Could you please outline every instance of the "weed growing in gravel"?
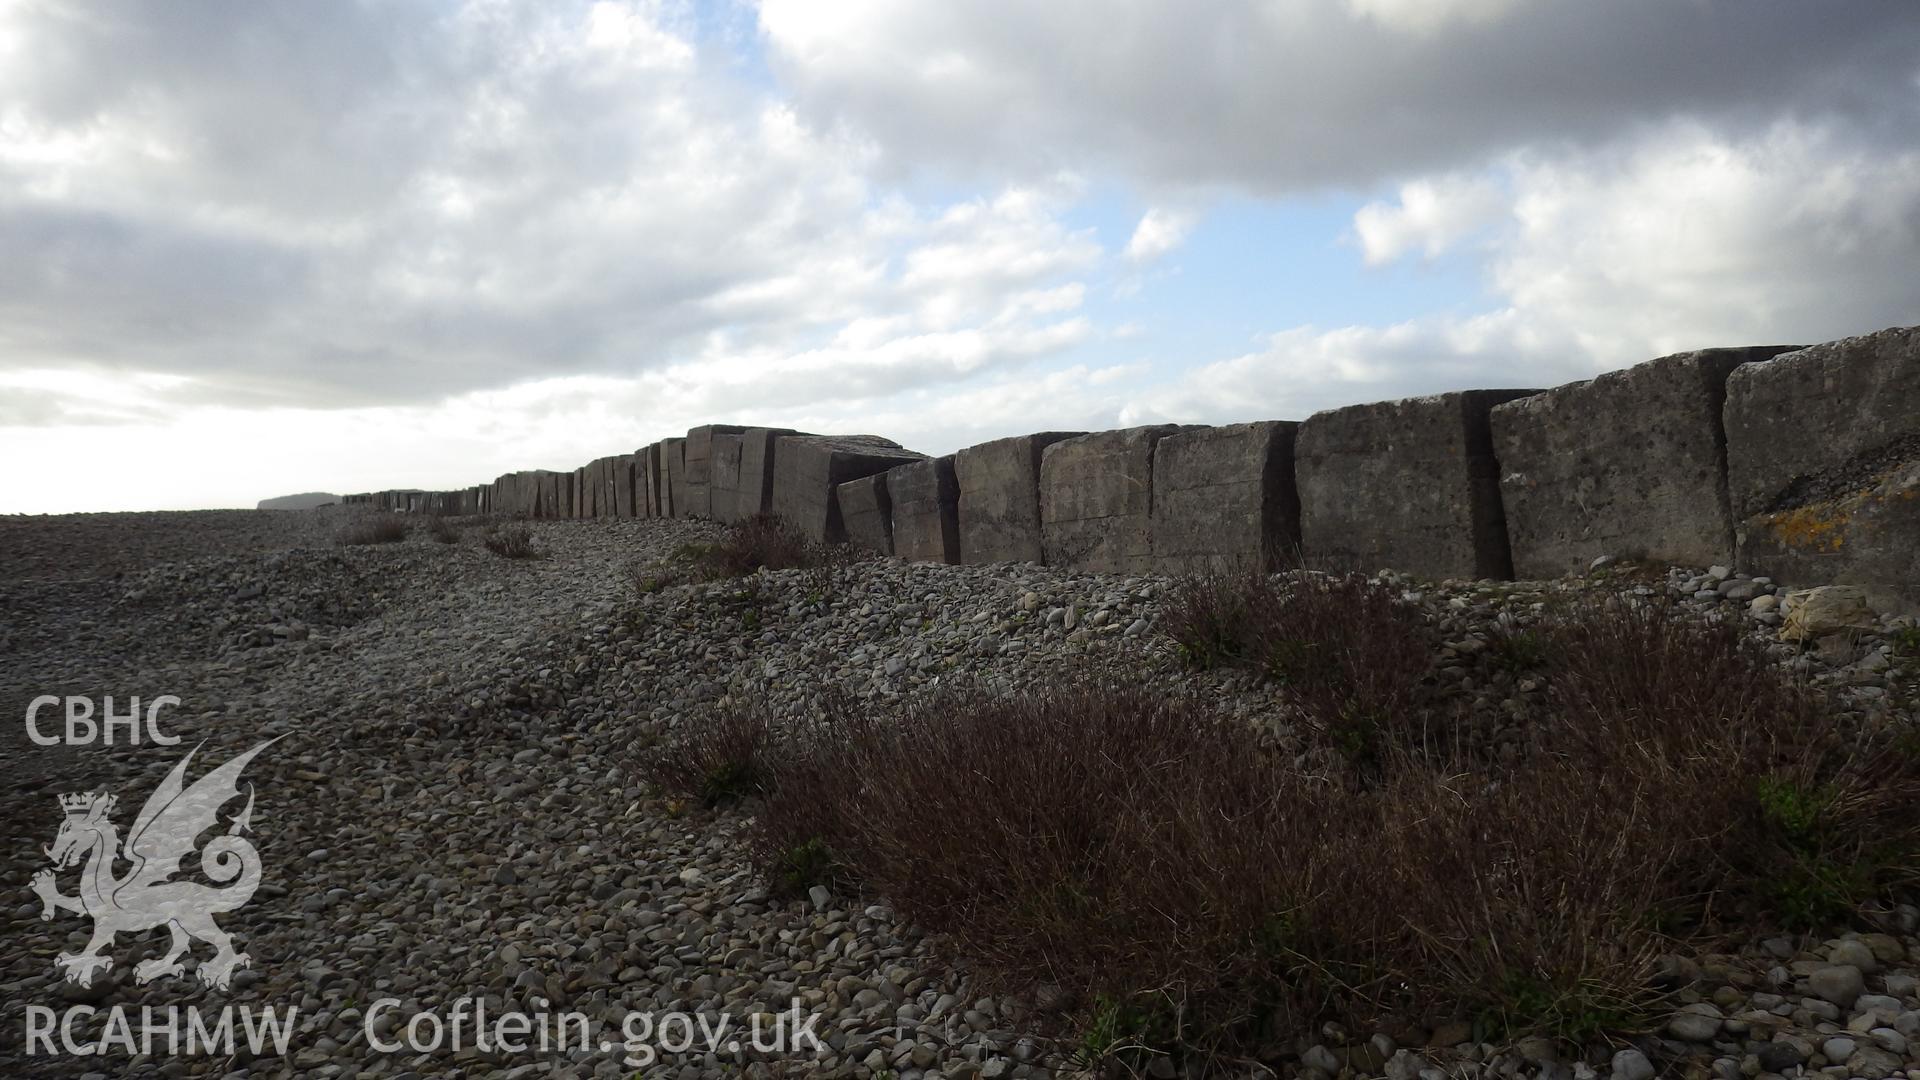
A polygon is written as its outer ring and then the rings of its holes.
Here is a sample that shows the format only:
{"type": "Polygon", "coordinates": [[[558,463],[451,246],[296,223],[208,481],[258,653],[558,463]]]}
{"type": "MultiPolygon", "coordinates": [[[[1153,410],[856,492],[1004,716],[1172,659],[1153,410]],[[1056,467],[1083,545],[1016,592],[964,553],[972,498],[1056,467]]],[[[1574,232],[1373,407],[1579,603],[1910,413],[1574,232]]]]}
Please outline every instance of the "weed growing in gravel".
{"type": "Polygon", "coordinates": [[[531,527],[521,524],[509,524],[490,528],[484,539],[485,547],[494,554],[510,559],[528,559],[537,558],[541,555],[534,545],[531,527]]]}
{"type": "Polygon", "coordinates": [[[409,533],[409,523],[399,514],[376,514],[358,517],[343,527],[338,536],[338,542],[342,545],[351,546],[393,543],[404,541],[409,533]]]}
{"type": "Polygon", "coordinates": [[[1160,623],[1190,666],[1204,669],[1231,663],[1252,666],[1282,686],[1306,724],[1323,732],[1333,746],[1354,759],[1374,759],[1381,740],[1428,740],[1415,694],[1432,661],[1429,634],[1417,609],[1400,601],[1392,589],[1359,575],[1295,571],[1273,576],[1241,571],[1188,577],[1176,585],[1160,623]]]}
{"type": "Polygon", "coordinates": [[[460,538],[460,529],[454,525],[450,518],[443,516],[435,516],[428,522],[428,534],[434,540],[443,544],[456,544],[460,538]]]}
{"type": "Polygon", "coordinates": [[[1853,729],[1813,691],[1792,681],[1734,628],[1622,603],[1569,605],[1506,652],[1542,674],[1544,687],[1518,743],[1460,744],[1426,738],[1427,628],[1388,592],[1357,578],[1286,575],[1199,597],[1177,636],[1275,675],[1274,691],[1299,705],[1306,739],[1339,753],[1302,755],[1197,700],[1071,680],[1023,695],[927,697],[884,715],[842,701],[787,730],[765,773],[753,829],[755,857],[769,881],[785,889],[837,875],[889,898],[908,918],[946,937],[988,983],[1019,991],[1058,985],[1089,1057],[1134,1067],[1156,1054],[1246,1053],[1331,1016],[1357,1027],[1391,1015],[1423,1024],[1471,1018],[1482,1035],[1548,1034],[1576,1041],[1642,1024],[1661,1003],[1656,960],[1682,937],[1710,943],[1731,926],[1831,926],[1865,900],[1920,881],[1920,824],[1910,812],[1920,761],[1887,737],[1853,729]]]}
{"type": "Polygon", "coordinates": [[[805,569],[816,575],[808,584],[809,595],[826,596],[830,590],[832,571],[862,557],[847,545],[830,545],[812,541],[786,519],[770,514],[760,514],[729,526],[725,536],[714,542],[687,542],[678,547],[661,562],[630,564],[625,573],[636,594],[645,595],[681,581],[706,582],[748,577],[762,570],[805,569]]]}
{"type": "Polygon", "coordinates": [[[767,756],[771,727],[768,714],[760,709],[742,706],[727,706],[689,721],[669,737],[639,754],[641,776],[668,793],[716,807],[760,792],[768,772],[767,756]]]}

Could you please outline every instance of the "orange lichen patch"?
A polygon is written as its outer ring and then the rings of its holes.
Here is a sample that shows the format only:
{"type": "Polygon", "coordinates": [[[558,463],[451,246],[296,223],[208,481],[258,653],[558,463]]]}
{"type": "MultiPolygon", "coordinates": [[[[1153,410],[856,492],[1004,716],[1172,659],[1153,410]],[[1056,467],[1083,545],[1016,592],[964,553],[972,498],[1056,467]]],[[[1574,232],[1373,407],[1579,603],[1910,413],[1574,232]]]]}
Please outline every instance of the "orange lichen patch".
{"type": "Polygon", "coordinates": [[[1844,545],[1846,529],[1852,515],[1847,504],[1857,502],[1865,493],[1842,500],[1829,500],[1764,516],[1766,528],[1786,547],[1837,553],[1844,545]]]}

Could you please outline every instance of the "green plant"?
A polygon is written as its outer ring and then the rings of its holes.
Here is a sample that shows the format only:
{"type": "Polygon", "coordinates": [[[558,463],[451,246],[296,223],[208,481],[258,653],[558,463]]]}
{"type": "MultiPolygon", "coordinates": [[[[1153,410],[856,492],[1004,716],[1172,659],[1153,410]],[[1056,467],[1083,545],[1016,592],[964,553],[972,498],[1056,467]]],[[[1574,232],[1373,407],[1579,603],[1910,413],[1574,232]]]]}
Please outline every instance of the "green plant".
{"type": "Polygon", "coordinates": [[[1920,625],[1905,625],[1892,630],[1887,635],[1895,653],[1904,656],[1920,656],[1920,625]]]}
{"type": "Polygon", "coordinates": [[[428,533],[433,540],[445,544],[453,544],[458,542],[460,537],[460,531],[447,516],[437,515],[430,519],[428,526],[428,533]]]}
{"type": "Polygon", "coordinates": [[[1084,1069],[1118,1068],[1130,1075],[1143,1075],[1153,1058],[1168,1054],[1178,1043],[1178,1018],[1151,994],[1125,1000],[1108,995],[1096,997],[1090,1017],[1083,1026],[1073,1063],[1084,1069]]]}
{"type": "Polygon", "coordinates": [[[1532,630],[1516,629],[1501,623],[1489,637],[1484,655],[1497,668],[1515,676],[1539,670],[1547,665],[1552,656],[1551,641],[1545,636],[1532,630]]]}
{"type": "Polygon", "coordinates": [[[523,524],[510,524],[489,529],[484,539],[484,546],[491,552],[501,557],[511,559],[531,559],[541,557],[534,545],[531,527],[523,524]]]}
{"type": "Polygon", "coordinates": [[[665,791],[712,807],[761,793],[769,773],[767,753],[771,737],[770,717],[763,709],[728,704],[701,715],[687,717],[673,734],[642,753],[637,764],[643,777],[665,791]]]}
{"type": "Polygon", "coordinates": [[[784,895],[804,895],[813,885],[826,885],[834,882],[836,861],[825,841],[819,837],[809,837],[780,852],[773,866],[770,876],[775,887],[784,895]]]}

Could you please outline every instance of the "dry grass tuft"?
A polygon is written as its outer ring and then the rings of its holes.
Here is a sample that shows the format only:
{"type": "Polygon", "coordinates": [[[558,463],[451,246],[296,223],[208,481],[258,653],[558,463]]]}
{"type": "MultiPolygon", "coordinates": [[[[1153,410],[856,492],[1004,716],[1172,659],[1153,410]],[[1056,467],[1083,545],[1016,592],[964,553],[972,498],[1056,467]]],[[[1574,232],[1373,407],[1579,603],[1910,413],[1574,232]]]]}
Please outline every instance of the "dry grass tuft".
{"type": "Polygon", "coordinates": [[[383,513],[357,517],[342,528],[338,536],[338,544],[349,546],[395,543],[404,541],[410,531],[408,522],[399,514],[383,513]]]}

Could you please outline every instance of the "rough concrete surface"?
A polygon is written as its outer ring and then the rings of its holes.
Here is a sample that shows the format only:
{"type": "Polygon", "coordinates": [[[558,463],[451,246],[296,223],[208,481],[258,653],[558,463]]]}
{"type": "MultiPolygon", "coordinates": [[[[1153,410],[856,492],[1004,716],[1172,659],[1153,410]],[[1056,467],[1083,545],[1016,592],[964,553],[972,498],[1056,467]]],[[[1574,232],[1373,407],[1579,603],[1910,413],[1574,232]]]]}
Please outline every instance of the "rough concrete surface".
{"type": "Polygon", "coordinates": [[[836,492],[848,542],[855,546],[884,555],[893,555],[891,512],[888,487],[888,473],[876,473],[840,484],[836,492]]]}
{"type": "Polygon", "coordinates": [[[744,434],[715,432],[711,438],[710,467],[710,493],[711,515],[715,521],[733,522],[750,515],[740,513],[741,466],[744,443],[744,434]]]}
{"type": "Polygon", "coordinates": [[[1016,561],[1041,562],[1044,556],[1040,522],[1039,483],[1042,453],[1052,443],[1086,434],[1082,432],[1044,432],[1000,439],[962,449],[956,453],[954,468],[959,491],[959,542],[961,562],[973,565],[1016,561]]]}
{"type": "Polygon", "coordinates": [[[953,564],[960,562],[958,503],[959,493],[953,454],[896,467],[886,474],[891,511],[893,553],[907,560],[953,564]]]}
{"type": "Polygon", "coordinates": [[[839,541],[847,538],[835,490],[840,484],[925,457],[887,439],[869,435],[846,436],[787,436],[780,438],[776,453],[773,511],[799,527],[804,534],[816,540],[839,541]]]}
{"type": "Polygon", "coordinates": [[[778,442],[782,436],[803,434],[792,429],[756,427],[746,429],[741,436],[741,460],[735,498],[735,512],[740,520],[772,510],[774,474],[778,442]]]}
{"type": "Polygon", "coordinates": [[[1158,441],[1183,429],[1176,425],[1164,424],[1100,432],[1055,442],[1043,450],[1039,481],[1039,494],[1043,560],[1048,565],[1105,572],[1138,573],[1152,570],[1153,452],[1158,441]]]}
{"type": "Polygon", "coordinates": [[[1738,369],[1728,380],[1725,412],[1729,487],[1740,569],[1796,584],[1846,584],[1863,586],[1876,606],[1920,610],[1920,327],[1904,327],[1813,346],[1738,369]]]}
{"type": "Polygon", "coordinates": [[[1308,564],[1370,571],[1389,568],[1431,578],[1509,578],[1512,573],[1488,418],[1491,407],[1538,391],[1505,389],[1469,391],[1351,406],[1314,414],[1303,423],[1296,439],[1295,463],[1302,518],[1302,552],[1308,564]]]}
{"type": "Polygon", "coordinates": [[[688,517],[686,486],[684,477],[683,438],[669,438],[661,442],[663,465],[662,472],[665,479],[665,489],[670,507],[666,517],[688,517]]]}
{"type": "Polygon", "coordinates": [[[1525,579],[1584,572],[1598,555],[1648,558],[1688,565],[1732,564],[1733,531],[1725,484],[1725,442],[1721,416],[1727,377],[1741,364],[1768,359],[1791,345],[1703,350],[1672,355],[1494,407],[1490,417],[1514,573],[1525,579]]]}
{"type": "Polygon", "coordinates": [[[1287,421],[1266,421],[1178,432],[1162,439],[1155,448],[1153,460],[1152,563],[1157,572],[1171,575],[1243,567],[1273,568],[1292,557],[1299,544],[1299,501],[1294,482],[1294,444],[1300,424],[1287,421]]]}
{"type": "Polygon", "coordinates": [[[717,434],[738,434],[746,429],[740,426],[712,424],[690,428],[683,447],[684,480],[687,499],[685,516],[704,518],[712,518],[712,439],[717,434]]]}

